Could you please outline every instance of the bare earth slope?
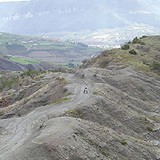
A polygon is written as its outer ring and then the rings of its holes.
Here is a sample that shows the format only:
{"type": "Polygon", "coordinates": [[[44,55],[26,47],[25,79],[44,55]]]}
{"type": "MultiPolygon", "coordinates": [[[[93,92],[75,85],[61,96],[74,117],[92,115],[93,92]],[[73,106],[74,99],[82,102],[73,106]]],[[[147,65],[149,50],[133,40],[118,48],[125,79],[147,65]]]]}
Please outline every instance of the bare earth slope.
{"type": "Polygon", "coordinates": [[[126,67],[125,68],[107,69],[103,69],[91,68],[77,71],[75,74],[51,73],[45,74],[42,79],[46,81],[49,87],[53,83],[54,79],[61,80],[65,79],[67,83],[65,83],[68,92],[67,101],[62,101],[41,105],[41,103],[33,109],[31,106],[35,104],[39,98],[43,99],[45,94],[52,93],[56,96],[55,90],[55,86],[46,88],[41,89],[37,89],[36,93],[33,93],[28,97],[27,106],[32,109],[25,113],[19,111],[26,105],[22,103],[23,99],[8,107],[9,109],[2,116],[0,120],[0,160],[7,160],[73,160],[145,160],[158,160],[160,157],[160,99],[160,80],[159,76],[148,76],[141,72],[135,71],[130,68],[126,67]],[[86,84],[89,89],[89,93],[84,95],[83,91],[86,84]],[[2,117],[10,113],[11,111],[15,113],[10,117],[2,117]],[[16,115],[16,110],[20,114],[16,115]],[[47,91],[44,93],[44,89],[47,91]]]}

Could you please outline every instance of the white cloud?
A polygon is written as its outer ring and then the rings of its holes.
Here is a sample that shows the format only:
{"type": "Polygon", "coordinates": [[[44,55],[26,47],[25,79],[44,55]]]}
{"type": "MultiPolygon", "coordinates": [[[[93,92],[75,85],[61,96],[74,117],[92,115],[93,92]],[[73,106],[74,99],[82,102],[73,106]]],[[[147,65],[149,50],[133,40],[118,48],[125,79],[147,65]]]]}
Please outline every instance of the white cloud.
{"type": "Polygon", "coordinates": [[[146,11],[141,10],[143,11],[131,11],[128,13],[133,14],[139,14],[137,13],[144,14],[149,14],[147,15],[152,14],[152,12],[146,11]]]}
{"type": "Polygon", "coordinates": [[[10,2],[23,1],[31,1],[29,0],[0,0],[0,2],[10,2]]]}

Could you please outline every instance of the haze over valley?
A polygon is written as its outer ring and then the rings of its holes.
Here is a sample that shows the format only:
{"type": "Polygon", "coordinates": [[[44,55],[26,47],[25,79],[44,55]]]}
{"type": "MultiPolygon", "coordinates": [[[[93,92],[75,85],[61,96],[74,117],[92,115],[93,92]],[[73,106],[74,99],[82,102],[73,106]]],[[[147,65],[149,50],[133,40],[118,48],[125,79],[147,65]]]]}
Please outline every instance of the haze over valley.
{"type": "Polygon", "coordinates": [[[160,2],[157,0],[135,0],[131,1],[125,0],[111,0],[113,1],[105,0],[100,1],[96,0],[87,0],[83,1],[77,0],[76,1],[70,0],[61,1],[53,0],[45,0],[47,1],[39,0],[33,0],[31,1],[0,3],[0,29],[1,31],[19,34],[41,35],[45,35],[53,38],[57,38],[68,39],[74,41],[80,41],[89,45],[94,45],[101,46],[107,48],[116,46],[128,41],[136,36],[149,35],[154,35],[160,33],[159,26],[160,28],[160,14],[158,6],[160,5],[160,2]]]}

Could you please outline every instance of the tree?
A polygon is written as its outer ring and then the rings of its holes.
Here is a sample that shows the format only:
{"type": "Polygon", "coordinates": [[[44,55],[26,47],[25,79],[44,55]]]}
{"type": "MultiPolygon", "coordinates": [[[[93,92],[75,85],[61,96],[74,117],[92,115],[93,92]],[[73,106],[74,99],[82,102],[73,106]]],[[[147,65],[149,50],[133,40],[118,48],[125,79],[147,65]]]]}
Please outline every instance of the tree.
{"type": "Polygon", "coordinates": [[[133,49],[129,51],[130,54],[137,55],[137,52],[133,49]]]}

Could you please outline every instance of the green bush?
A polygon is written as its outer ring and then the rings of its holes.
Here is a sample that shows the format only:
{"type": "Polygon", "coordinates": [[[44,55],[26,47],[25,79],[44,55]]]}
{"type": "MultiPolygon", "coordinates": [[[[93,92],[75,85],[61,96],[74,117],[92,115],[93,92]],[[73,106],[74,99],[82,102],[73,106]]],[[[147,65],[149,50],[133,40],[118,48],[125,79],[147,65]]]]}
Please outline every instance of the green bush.
{"type": "Polygon", "coordinates": [[[153,129],[151,127],[147,127],[147,130],[151,132],[153,132],[153,129]]]}
{"type": "Polygon", "coordinates": [[[133,49],[129,51],[130,54],[137,55],[137,52],[133,49]]]}
{"type": "Polygon", "coordinates": [[[135,37],[132,42],[134,44],[139,44],[144,45],[146,44],[142,41],[140,41],[142,40],[137,38],[139,37],[135,37]]]}
{"type": "Polygon", "coordinates": [[[121,47],[122,50],[126,50],[130,49],[130,48],[129,44],[126,44],[121,47]]]}
{"type": "Polygon", "coordinates": [[[126,145],[127,143],[128,142],[124,139],[123,139],[119,142],[123,145],[126,145]]]}
{"type": "Polygon", "coordinates": [[[135,37],[132,42],[134,44],[138,43],[139,40],[138,37],[135,37]]]}
{"type": "Polygon", "coordinates": [[[157,70],[160,71],[160,63],[154,61],[151,66],[151,67],[153,70],[157,70]]]}
{"type": "Polygon", "coordinates": [[[141,38],[140,36],[140,39],[147,38],[146,34],[145,36],[144,34],[141,38]]]}
{"type": "Polygon", "coordinates": [[[11,89],[13,85],[17,83],[18,82],[18,78],[16,77],[11,77],[6,79],[5,77],[1,77],[0,80],[0,91],[1,91],[6,88],[7,89],[11,89]]]}
{"type": "Polygon", "coordinates": [[[26,70],[28,71],[24,71],[21,75],[21,77],[29,77],[33,78],[41,74],[45,73],[45,71],[41,70],[40,71],[34,70],[26,70]]]}

